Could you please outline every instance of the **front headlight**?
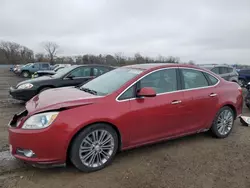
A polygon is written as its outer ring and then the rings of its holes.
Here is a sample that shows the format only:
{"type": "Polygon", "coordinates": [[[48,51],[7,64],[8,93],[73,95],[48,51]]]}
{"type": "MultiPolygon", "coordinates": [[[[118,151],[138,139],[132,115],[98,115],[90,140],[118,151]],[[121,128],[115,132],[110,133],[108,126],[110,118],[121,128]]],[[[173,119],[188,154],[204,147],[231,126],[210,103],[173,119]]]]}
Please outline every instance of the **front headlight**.
{"type": "Polygon", "coordinates": [[[17,87],[17,89],[29,89],[33,87],[33,84],[29,83],[25,84],[23,84],[17,87]]]}
{"type": "Polygon", "coordinates": [[[43,113],[34,115],[27,119],[24,123],[22,127],[22,129],[42,129],[47,127],[51,125],[51,124],[56,118],[59,113],[60,112],[46,112],[48,113],[43,113]]]}

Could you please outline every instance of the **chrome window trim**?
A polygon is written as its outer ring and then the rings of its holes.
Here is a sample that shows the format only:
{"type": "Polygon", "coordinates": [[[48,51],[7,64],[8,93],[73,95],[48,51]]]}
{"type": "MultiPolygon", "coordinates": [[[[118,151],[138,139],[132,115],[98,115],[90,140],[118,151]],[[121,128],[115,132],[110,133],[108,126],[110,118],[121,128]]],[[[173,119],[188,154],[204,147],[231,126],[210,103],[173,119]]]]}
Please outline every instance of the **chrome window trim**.
{"type": "MultiPolygon", "coordinates": [[[[73,69],[68,73],[64,76],[63,75],[63,80],[67,80],[67,76],[71,74],[74,70],[79,69],[83,67],[86,68],[84,67],[89,68],[90,68],[90,75],[91,73],[91,69],[93,69],[89,66],[81,66],[77,67],[73,69]]],[[[79,78],[91,78],[94,76],[89,75],[91,76],[79,77],[74,77],[78,79],[79,78]]]]}
{"type": "Polygon", "coordinates": [[[131,84],[117,96],[115,100],[118,102],[123,102],[136,99],[138,98],[131,98],[122,100],[118,100],[118,98],[122,95],[133,85],[137,82],[144,78],[144,77],[148,76],[148,75],[161,70],[172,69],[189,69],[198,71],[206,73],[212,76],[218,80],[218,82],[214,85],[203,87],[188,89],[184,89],[168,92],[160,93],[155,96],[166,94],[181,92],[186,91],[194,90],[198,90],[202,89],[215,87],[220,83],[220,79],[217,76],[213,75],[207,71],[206,70],[202,70],[198,68],[182,67],[166,67],[168,68],[163,68],[152,71],[146,74],[131,84]]]}

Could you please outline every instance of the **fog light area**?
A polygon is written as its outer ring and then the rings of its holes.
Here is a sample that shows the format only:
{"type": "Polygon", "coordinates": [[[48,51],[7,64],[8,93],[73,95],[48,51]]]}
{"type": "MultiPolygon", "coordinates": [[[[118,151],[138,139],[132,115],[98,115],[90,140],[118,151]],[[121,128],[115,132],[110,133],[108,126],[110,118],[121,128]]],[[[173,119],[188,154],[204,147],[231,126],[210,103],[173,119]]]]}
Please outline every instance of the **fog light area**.
{"type": "Polygon", "coordinates": [[[17,149],[16,153],[20,155],[22,155],[26,157],[30,158],[35,156],[35,154],[32,150],[26,149],[19,149],[21,148],[17,149]]]}

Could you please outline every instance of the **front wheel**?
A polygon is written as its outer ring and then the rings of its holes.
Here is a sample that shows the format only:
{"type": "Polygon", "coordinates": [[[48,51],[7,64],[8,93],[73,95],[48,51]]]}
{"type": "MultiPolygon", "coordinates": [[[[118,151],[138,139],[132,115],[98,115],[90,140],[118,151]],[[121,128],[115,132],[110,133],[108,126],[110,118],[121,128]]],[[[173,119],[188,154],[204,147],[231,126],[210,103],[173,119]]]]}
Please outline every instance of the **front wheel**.
{"type": "Polygon", "coordinates": [[[217,114],[213,122],[211,129],[212,134],[216,137],[219,138],[224,138],[228,136],[231,132],[234,124],[234,113],[232,109],[230,107],[226,106],[222,108],[221,108],[219,112],[217,114]]]}
{"type": "Polygon", "coordinates": [[[99,123],[101,124],[95,124],[88,127],[79,133],[77,137],[73,141],[70,152],[70,158],[75,167],[84,172],[91,172],[99,170],[105,167],[111,163],[117,151],[118,147],[118,137],[116,131],[110,126],[105,124],[99,123]]]}
{"type": "Polygon", "coordinates": [[[22,75],[24,78],[28,78],[30,75],[31,74],[27,71],[23,71],[22,74],[22,75]]]}

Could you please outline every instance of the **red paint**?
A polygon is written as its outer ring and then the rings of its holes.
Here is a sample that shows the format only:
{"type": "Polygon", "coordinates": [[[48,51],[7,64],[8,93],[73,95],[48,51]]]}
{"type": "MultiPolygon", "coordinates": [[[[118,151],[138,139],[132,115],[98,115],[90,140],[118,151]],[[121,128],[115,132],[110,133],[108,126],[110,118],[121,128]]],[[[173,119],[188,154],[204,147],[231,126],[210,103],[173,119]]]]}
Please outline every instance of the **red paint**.
{"type": "MultiPolygon", "coordinates": [[[[104,122],[112,124],[117,127],[120,133],[122,141],[122,149],[126,149],[171,138],[177,137],[197,132],[210,128],[215,115],[222,106],[231,105],[236,111],[236,116],[242,113],[242,92],[236,83],[232,83],[219,78],[220,82],[217,86],[200,89],[181,91],[164,94],[153,97],[146,97],[118,102],[115,98],[131,84],[144,75],[150,72],[161,68],[170,67],[193,67],[186,65],[181,65],[169,64],[158,66],[156,65],[146,69],[142,74],[131,80],[115,92],[105,97],[98,97],[73,88],[63,88],[48,90],[36,96],[27,103],[28,116],[23,119],[17,128],[9,128],[9,141],[13,148],[12,154],[16,157],[30,162],[53,163],[61,163],[65,162],[68,148],[73,137],[77,132],[86,126],[96,122],[104,122]],[[65,107],[70,108],[60,112],[53,124],[47,128],[42,130],[23,130],[21,128],[25,120],[36,113],[65,107]],[[37,158],[25,158],[15,154],[17,148],[32,149],[36,154],[37,158]],[[214,93],[218,95],[214,97],[208,96],[214,93]],[[181,103],[171,104],[171,102],[181,101],[181,103]]],[[[150,88],[145,88],[139,92],[142,95],[153,95],[155,91],[150,88]]]]}
{"type": "Polygon", "coordinates": [[[156,95],[156,94],[155,90],[149,87],[144,87],[146,88],[142,88],[137,94],[138,97],[155,97],[156,95]]]}

